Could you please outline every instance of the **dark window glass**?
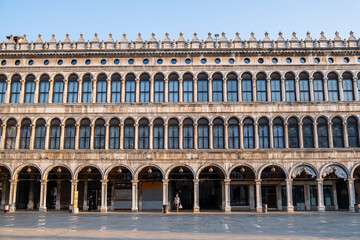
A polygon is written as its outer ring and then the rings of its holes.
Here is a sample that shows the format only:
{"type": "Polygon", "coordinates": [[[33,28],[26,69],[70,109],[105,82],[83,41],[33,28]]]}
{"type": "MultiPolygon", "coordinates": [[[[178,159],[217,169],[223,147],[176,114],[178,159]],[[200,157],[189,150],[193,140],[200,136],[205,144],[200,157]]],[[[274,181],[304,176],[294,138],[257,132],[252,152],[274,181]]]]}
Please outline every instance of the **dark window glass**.
{"type": "Polygon", "coordinates": [[[284,148],[284,125],[282,120],[278,118],[276,119],[274,119],[274,127],[273,125],[274,133],[273,131],[274,137],[274,148],[284,148]]]}
{"type": "Polygon", "coordinates": [[[150,83],[149,78],[146,74],[143,79],[140,80],[140,102],[150,102],[150,83]]]}
{"type": "Polygon", "coordinates": [[[15,149],[16,142],[17,130],[16,122],[14,120],[10,120],[7,122],[6,143],[5,148],[8,149],[15,149]]]}
{"type": "Polygon", "coordinates": [[[335,74],[331,73],[330,75],[329,73],[328,85],[329,101],[338,101],[339,99],[338,83],[337,76],[335,74]]]}
{"type": "Polygon", "coordinates": [[[34,148],[37,149],[45,149],[45,144],[46,130],[45,123],[36,126],[35,133],[35,144],[34,148]]]}
{"type": "Polygon", "coordinates": [[[21,134],[20,149],[30,149],[31,129],[32,130],[30,125],[30,121],[24,119],[21,128],[21,134]]]}
{"type": "Polygon", "coordinates": [[[334,118],[332,122],[333,140],[333,144],[334,148],[342,148],[344,147],[343,134],[343,127],[342,120],[339,118],[334,118]]]}
{"type": "Polygon", "coordinates": [[[0,103],[5,103],[5,98],[7,87],[6,77],[2,75],[0,75],[0,103]]]}
{"type": "Polygon", "coordinates": [[[169,78],[169,102],[179,102],[179,85],[178,78],[176,74],[171,74],[169,78]]]}
{"type": "Polygon", "coordinates": [[[116,120],[112,120],[110,123],[110,128],[109,147],[111,149],[119,149],[120,147],[120,129],[119,122],[116,120]]]}
{"type": "Polygon", "coordinates": [[[83,84],[82,101],[84,103],[91,103],[92,101],[92,82],[89,80],[84,80],[82,84],[83,84]]]}
{"type": "Polygon", "coordinates": [[[344,74],[343,83],[343,89],[344,101],[353,101],[354,99],[353,87],[353,83],[352,76],[348,74],[344,74]]]}
{"type": "Polygon", "coordinates": [[[49,95],[49,90],[50,84],[48,80],[44,80],[46,81],[40,81],[39,98],[39,103],[48,103],[49,95]]]}
{"type": "Polygon", "coordinates": [[[111,102],[116,103],[122,102],[121,101],[121,81],[119,80],[114,80],[110,83],[112,84],[111,89],[112,90],[111,97],[111,102]]]}
{"type": "Polygon", "coordinates": [[[106,103],[107,99],[107,81],[104,81],[102,80],[97,82],[97,103],[106,103]]]}
{"type": "Polygon", "coordinates": [[[289,144],[289,148],[299,148],[299,136],[298,123],[296,119],[292,118],[290,120],[289,118],[288,132],[289,144]]]}
{"type": "Polygon", "coordinates": [[[19,81],[13,81],[11,84],[11,97],[10,102],[13,103],[19,103],[20,94],[21,88],[21,82],[19,81]]]}
{"type": "Polygon", "coordinates": [[[56,80],[54,83],[54,88],[53,99],[53,103],[63,103],[63,98],[64,82],[61,80],[56,80]]]}
{"type": "Polygon", "coordinates": [[[359,147],[359,140],[358,125],[357,121],[354,117],[350,117],[347,122],[348,139],[349,147],[359,147]]]}
{"type": "Polygon", "coordinates": [[[317,127],[318,139],[319,148],[327,148],[329,147],[328,138],[328,127],[326,119],[322,118],[319,118],[317,122],[318,123],[317,127]]]}
{"type": "Polygon", "coordinates": [[[232,149],[238,149],[240,146],[240,139],[239,128],[239,124],[237,120],[233,119],[231,119],[228,126],[229,128],[229,148],[232,149]]]}
{"type": "Polygon", "coordinates": [[[227,101],[230,102],[237,102],[238,100],[238,82],[237,78],[235,74],[229,74],[227,78],[227,101]]]}
{"type": "Polygon", "coordinates": [[[154,149],[163,149],[164,147],[164,127],[162,123],[157,123],[155,124],[154,125],[154,149]]]}
{"type": "Polygon", "coordinates": [[[49,148],[52,149],[60,149],[60,142],[61,132],[60,121],[58,120],[53,120],[50,127],[50,144],[49,148]]]}
{"type": "Polygon", "coordinates": [[[215,74],[213,78],[212,84],[213,90],[212,88],[213,94],[213,102],[222,102],[223,100],[223,83],[222,76],[219,74],[215,74]]]}
{"type": "Polygon", "coordinates": [[[188,120],[185,120],[183,128],[183,133],[184,137],[183,142],[184,140],[184,149],[193,149],[194,147],[194,130],[193,123],[191,122],[185,122],[188,120]]]}
{"type": "Polygon", "coordinates": [[[242,98],[243,102],[249,102],[253,101],[252,90],[252,82],[251,75],[247,74],[244,74],[242,78],[242,98]]]}
{"type": "Polygon", "coordinates": [[[139,149],[148,149],[149,147],[149,128],[148,123],[144,124],[140,124],[139,127],[139,149]]]}
{"type": "Polygon", "coordinates": [[[208,123],[206,120],[202,119],[200,121],[199,119],[198,132],[198,139],[199,149],[208,149],[209,147],[209,128],[208,123]]]}
{"type": "Polygon", "coordinates": [[[307,118],[306,117],[303,121],[303,127],[302,125],[303,131],[303,142],[304,148],[313,148],[314,146],[313,126],[313,123],[311,119],[307,118]]]}
{"type": "Polygon", "coordinates": [[[315,73],[314,76],[314,81],[313,79],[314,87],[314,91],[315,101],[324,101],[324,89],[323,78],[322,74],[318,73],[315,73]]]}
{"type": "Polygon", "coordinates": [[[269,125],[267,120],[265,119],[260,119],[259,122],[259,126],[258,124],[259,130],[259,148],[269,148],[269,125]]]}
{"type": "Polygon", "coordinates": [[[124,130],[124,148],[127,149],[134,149],[135,139],[135,129],[134,124],[129,122],[130,123],[125,123],[124,130]]]}
{"type": "Polygon", "coordinates": [[[164,79],[163,75],[159,74],[158,73],[155,77],[154,86],[155,87],[154,92],[154,102],[164,102],[164,79]]]}
{"type": "Polygon", "coordinates": [[[75,121],[71,120],[69,120],[66,122],[65,129],[65,144],[64,148],[67,149],[75,149],[75,142],[76,132],[75,121]]]}
{"type": "Polygon", "coordinates": [[[36,85],[34,81],[35,78],[32,76],[28,76],[25,83],[25,96],[24,103],[34,103],[35,85],[36,85]]]}
{"type": "Polygon", "coordinates": [[[182,100],[185,102],[193,102],[193,79],[192,75],[188,74],[186,74],[184,75],[183,84],[183,95],[184,99],[182,100]]]}
{"type": "Polygon", "coordinates": [[[213,144],[214,149],[224,149],[224,125],[222,121],[223,120],[216,119],[214,120],[213,131],[213,144]]]}
{"type": "Polygon", "coordinates": [[[258,79],[256,83],[257,93],[257,101],[260,102],[266,102],[267,100],[267,86],[266,86],[267,84],[265,79],[260,79],[260,80],[258,79]]]}
{"type": "Polygon", "coordinates": [[[300,101],[310,101],[310,95],[309,82],[308,75],[304,73],[301,73],[300,76],[299,84],[300,86],[300,101]]]}
{"type": "Polygon", "coordinates": [[[168,128],[169,133],[169,137],[168,141],[169,149],[178,149],[179,147],[179,128],[177,124],[170,124],[168,128]]]}
{"type": "Polygon", "coordinates": [[[285,83],[286,97],[286,101],[290,102],[295,101],[296,101],[295,88],[295,77],[292,73],[288,73],[284,76],[286,77],[285,83]]]}
{"type": "Polygon", "coordinates": [[[249,119],[245,119],[244,122],[244,148],[247,149],[251,149],[255,147],[254,145],[255,141],[254,136],[254,125],[253,121],[249,119]]]}
{"type": "Polygon", "coordinates": [[[91,130],[91,129],[89,120],[85,120],[80,126],[80,144],[79,148],[82,149],[90,149],[91,130]]]}
{"type": "Polygon", "coordinates": [[[274,74],[274,75],[271,80],[271,97],[272,101],[282,101],[281,94],[281,83],[280,76],[274,74]],[[273,77],[276,77],[276,79],[273,79],[273,77]],[[280,78],[277,78],[278,77],[280,78]]]}
{"type": "Polygon", "coordinates": [[[200,74],[198,80],[198,102],[208,102],[208,79],[206,75],[204,74],[200,74]]]}
{"type": "Polygon", "coordinates": [[[105,149],[105,141],[106,129],[105,124],[103,120],[98,120],[95,124],[95,136],[94,149],[105,149]]]}
{"type": "Polygon", "coordinates": [[[135,99],[136,93],[136,84],[135,80],[127,80],[126,83],[126,102],[134,102],[137,100],[135,99]]]}
{"type": "Polygon", "coordinates": [[[68,103],[77,103],[78,101],[78,83],[77,78],[73,80],[70,80],[68,84],[69,84],[68,87],[69,88],[68,91],[68,103]]]}

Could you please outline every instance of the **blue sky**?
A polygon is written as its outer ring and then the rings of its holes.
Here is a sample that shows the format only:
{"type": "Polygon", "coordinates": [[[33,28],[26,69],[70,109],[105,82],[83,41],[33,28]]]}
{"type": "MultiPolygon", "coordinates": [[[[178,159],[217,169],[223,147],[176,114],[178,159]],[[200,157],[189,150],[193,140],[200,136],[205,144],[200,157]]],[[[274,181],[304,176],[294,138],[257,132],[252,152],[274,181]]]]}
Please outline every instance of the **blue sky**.
{"type": "Polygon", "coordinates": [[[52,34],[56,34],[56,39],[64,41],[66,32],[70,34],[70,40],[78,40],[80,33],[84,33],[84,38],[92,40],[96,31],[99,35],[99,40],[106,40],[111,31],[115,40],[122,40],[122,33],[127,33],[127,40],[135,40],[140,31],[144,40],[150,38],[152,32],[156,32],[156,38],[162,40],[166,32],[170,32],[170,39],[177,39],[180,32],[184,32],[185,39],[191,39],[196,31],[200,39],[206,39],[208,32],[217,33],[226,32],[228,40],[234,38],[235,32],[239,32],[242,39],[249,39],[251,31],[255,32],[256,39],[263,39],[265,31],[269,32],[270,38],[278,38],[278,32],[282,31],[285,38],[291,38],[291,32],[296,31],[298,39],[305,38],[305,32],[310,31],[314,40],[320,38],[320,32],[324,30],[326,38],[333,38],[335,31],[339,31],[341,38],[348,38],[350,30],[354,31],[356,39],[360,37],[360,0],[215,0],[181,0],[177,1],[165,0],[50,0],[0,0],[0,41],[6,41],[6,36],[11,34],[18,35],[28,34],[28,40],[36,41],[39,32],[43,35],[43,40],[50,40],[52,34]]]}

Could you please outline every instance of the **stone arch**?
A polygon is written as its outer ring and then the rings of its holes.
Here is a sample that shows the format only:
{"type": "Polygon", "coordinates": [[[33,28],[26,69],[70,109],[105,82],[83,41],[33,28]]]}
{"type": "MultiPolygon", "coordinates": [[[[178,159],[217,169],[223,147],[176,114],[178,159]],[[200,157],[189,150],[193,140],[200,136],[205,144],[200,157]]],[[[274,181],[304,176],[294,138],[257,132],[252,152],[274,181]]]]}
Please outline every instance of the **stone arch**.
{"type": "Polygon", "coordinates": [[[67,169],[70,173],[71,175],[71,179],[74,179],[74,174],[71,168],[65,164],[61,164],[61,163],[59,164],[53,164],[49,166],[45,169],[43,174],[42,175],[42,180],[47,180],[48,176],[48,175],[52,169],[56,168],[57,167],[63,167],[67,169]]]}
{"type": "Polygon", "coordinates": [[[32,163],[25,163],[23,164],[19,165],[21,166],[16,167],[12,176],[13,178],[11,179],[16,180],[17,180],[18,176],[22,169],[26,167],[27,166],[31,166],[37,169],[39,172],[41,176],[41,179],[43,179],[43,172],[41,168],[37,165],[32,163]]]}
{"type": "Polygon", "coordinates": [[[189,165],[185,164],[174,164],[172,165],[166,169],[165,174],[165,179],[170,179],[168,178],[170,173],[171,173],[171,171],[177,167],[185,167],[190,170],[193,175],[194,180],[196,176],[196,175],[193,169],[189,165]]]}
{"type": "Polygon", "coordinates": [[[355,163],[351,168],[350,173],[350,178],[354,178],[354,175],[356,168],[360,167],[360,162],[355,163]]]}
{"type": "Polygon", "coordinates": [[[4,167],[5,168],[9,171],[10,175],[10,179],[13,179],[13,174],[14,174],[10,167],[5,164],[1,163],[0,162],[0,167],[4,167]]]}
{"type": "Polygon", "coordinates": [[[247,167],[252,170],[256,178],[256,173],[257,173],[255,169],[255,168],[248,164],[244,163],[238,163],[240,164],[235,164],[228,169],[227,174],[227,175],[226,179],[230,179],[230,174],[231,176],[232,171],[238,167],[245,166],[243,167],[247,167]]]}
{"type": "Polygon", "coordinates": [[[128,169],[131,174],[133,180],[134,178],[134,172],[132,168],[124,164],[113,164],[111,165],[105,169],[104,174],[104,179],[107,180],[108,178],[109,173],[115,168],[118,167],[122,167],[128,169]]]}
{"type": "Polygon", "coordinates": [[[258,172],[256,176],[256,179],[259,180],[261,179],[261,174],[265,168],[269,167],[270,166],[276,166],[280,168],[284,171],[284,172],[287,180],[289,177],[289,176],[288,172],[285,167],[284,168],[281,164],[275,163],[267,163],[263,165],[258,169],[258,172]]]}
{"type": "Polygon", "coordinates": [[[138,177],[139,177],[139,173],[144,169],[147,167],[154,167],[158,169],[160,171],[162,175],[162,179],[164,179],[165,174],[162,168],[155,164],[144,164],[140,166],[135,170],[134,180],[139,180],[138,177]]]}
{"type": "Polygon", "coordinates": [[[301,162],[296,164],[289,169],[289,178],[294,178],[293,174],[296,173],[297,170],[302,167],[307,167],[306,172],[307,174],[311,175],[315,174],[315,177],[318,178],[319,178],[319,173],[317,169],[312,164],[304,162],[301,162]],[[312,171],[309,171],[310,170],[312,171]]]}
{"type": "Polygon", "coordinates": [[[343,164],[336,162],[331,162],[333,163],[328,163],[324,165],[320,168],[320,174],[319,176],[321,179],[325,178],[326,176],[324,177],[324,174],[328,174],[332,172],[328,172],[331,170],[330,167],[335,167],[337,171],[339,171],[336,175],[340,178],[348,179],[350,176],[349,170],[343,164]],[[339,170],[340,168],[340,171],[339,170]]]}
{"type": "Polygon", "coordinates": [[[207,163],[199,167],[197,171],[196,172],[196,178],[194,179],[199,179],[200,174],[204,168],[205,169],[207,167],[214,166],[218,168],[222,171],[223,174],[225,179],[227,179],[227,175],[226,172],[223,167],[222,168],[219,164],[213,163],[207,163]]]}
{"type": "Polygon", "coordinates": [[[103,181],[104,179],[104,174],[101,168],[95,164],[89,163],[85,163],[81,165],[76,168],[73,175],[73,176],[76,181],[81,170],[85,168],[86,167],[93,167],[97,169],[101,175],[103,181]]]}

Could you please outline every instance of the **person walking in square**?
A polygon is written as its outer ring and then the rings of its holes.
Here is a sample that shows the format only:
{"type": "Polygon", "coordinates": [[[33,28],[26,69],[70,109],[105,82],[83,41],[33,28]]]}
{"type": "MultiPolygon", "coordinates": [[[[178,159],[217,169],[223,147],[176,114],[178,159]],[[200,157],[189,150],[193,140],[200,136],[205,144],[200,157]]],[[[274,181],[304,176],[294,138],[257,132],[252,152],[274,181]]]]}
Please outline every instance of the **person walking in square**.
{"type": "Polygon", "coordinates": [[[90,195],[88,199],[88,211],[90,212],[93,207],[94,200],[92,195],[90,195]]]}
{"type": "Polygon", "coordinates": [[[180,205],[181,207],[181,202],[180,198],[178,194],[177,193],[174,199],[173,205],[174,205],[177,211],[177,214],[179,212],[179,208],[181,208],[180,205]]]}

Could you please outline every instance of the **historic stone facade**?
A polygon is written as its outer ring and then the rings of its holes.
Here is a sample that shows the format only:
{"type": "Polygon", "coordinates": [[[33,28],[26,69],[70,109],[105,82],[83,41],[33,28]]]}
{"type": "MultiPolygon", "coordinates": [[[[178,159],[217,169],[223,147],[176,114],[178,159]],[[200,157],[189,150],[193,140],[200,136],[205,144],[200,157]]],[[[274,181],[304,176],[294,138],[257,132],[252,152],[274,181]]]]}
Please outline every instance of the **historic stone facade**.
{"type": "Polygon", "coordinates": [[[71,204],[74,212],[89,209],[87,198],[91,195],[96,199],[92,207],[103,211],[121,209],[141,210],[161,209],[163,204],[171,207],[175,193],[179,193],[184,209],[194,210],[220,209],[227,212],[237,210],[255,210],[261,213],[263,204],[274,210],[329,210],[348,209],[354,212],[354,204],[360,202],[359,94],[360,40],[356,40],[351,32],[348,40],[342,40],[337,33],[333,40],[326,39],[322,32],[319,40],[313,40],[308,32],[306,40],[298,40],[295,33],[290,40],[285,40],[281,33],[276,41],[270,39],[266,32],[264,40],[258,41],[252,32],[250,40],[241,40],[238,33],[234,40],[228,40],[223,33],[219,40],[209,35],[205,41],[200,41],[195,33],[191,41],[186,41],[181,33],[178,40],[171,41],[167,33],[163,41],[156,40],[154,33],[150,41],[143,41],[140,34],[136,41],[127,41],[125,33],[122,41],[113,41],[111,33],[108,41],[100,41],[97,36],[91,41],[85,41],[82,34],[77,42],[70,40],[68,34],[63,42],[55,40],[55,36],[48,42],[43,42],[40,34],[38,41],[29,43],[26,37],[11,37],[0,45],[0,109],[1,131],[0,147],[1,205],[10,204],[11,211],[18,209],[61,210],[71,204]]]}

